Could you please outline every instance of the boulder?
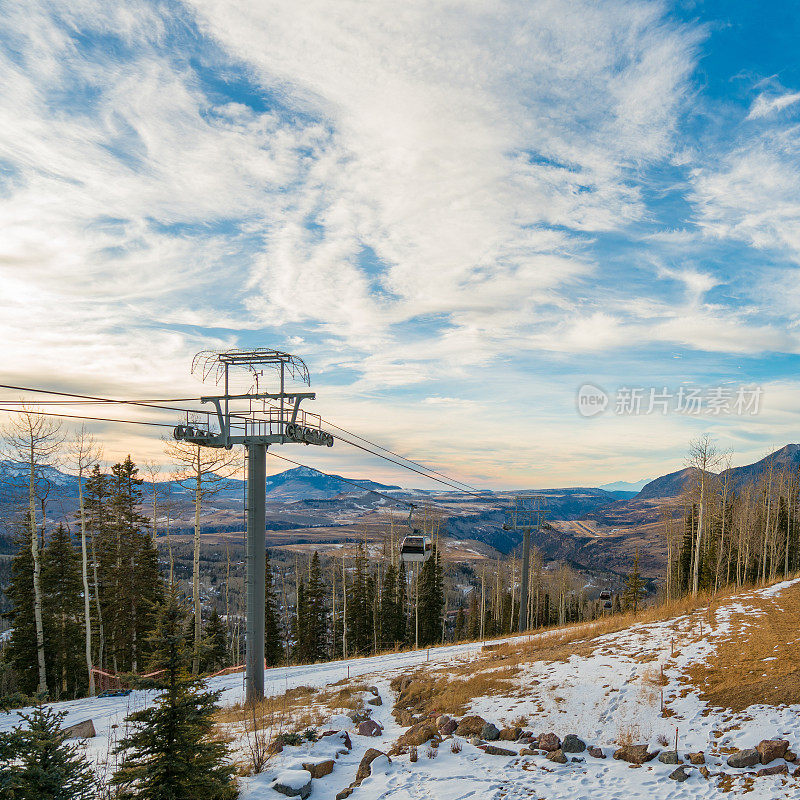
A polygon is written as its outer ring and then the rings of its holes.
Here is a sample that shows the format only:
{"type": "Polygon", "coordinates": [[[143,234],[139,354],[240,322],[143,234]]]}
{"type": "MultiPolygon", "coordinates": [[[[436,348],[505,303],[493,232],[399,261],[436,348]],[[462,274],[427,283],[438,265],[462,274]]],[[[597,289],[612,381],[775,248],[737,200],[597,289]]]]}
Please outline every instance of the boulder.
{"type": "Polygon", "coordinates": [[[669,765],[676,765],[680,763],[680,759],[677,751],[673,750],[665,750],[658,755],[658,759],[661,763],[669,765]]]}
{"type": "Polygon", "coordinates": [[[760,763],[767,764],[776,759],[783,758],[789,746],[788,740],[775,739],[773,740],[762,740],[755,749],[757,750],[760,756],[760,763]]]}
{"type": "Polygon", "coordinates": [[[758,776],[763,776],[783,774],[788,774],[788,765],[784,763],[768,767],[764,767],[758,770],[756,774],[758,776]]]}
{"type": "Polygon", "coordinates": [[[792,751],[787,750],[783,757],[787,762],[795,762],[797,758],[797,754],[792,751]]]}
{"type": "Polygon", "coordinates": [[[796,770],[792,773],[792,777],[796,778],[800,778],[800,767],[799,767],[795,769],[796,770]]]}
{"type": "Polygon", "coordinates": [[[698,765],[705,764],[705,757],[703,752],[697,752],[695,753],[688,753],[687,755],[689,762],[693,765],[698,765]]]}
{"type": "Polygon", "coordinates": [[[469,739],[470,744],[477,747],[483,746],[487,743],[478,736],[474,736],[469,739]]]}
{"type": "Polygon", "coordinates": [[[63,728],[64,739],[86,739],[95,737],[96,734],[92,719],[88,719],[63,728]]]}
{"type": "Polygon", "coordinates": [[[648,744],[631,744],[623,746],[613,753],[613,758],[635,764],[642,764],[654,758],[658,752],[648,752],[648,744]]]}
{"type": "Polygon", "coordinates": [[[441,714],[436,719],[436,724],[437,728],[441,729],[441,727],[451,722],[451,717],[446,714],[441,714]]]}
{"type": "Polygon", "coordinates": [[[498,739],[500,735],[500,731],[493,723],[487,722],[482,728],[480,734],[481,738],[488,741],[494,741],[498,739]]]}
{"type": "Polygon", "coordinates": [[[567,763],[567,758],[564,754],[561,749],[556,749],[558,750],[551,751],[547,753],[547,759],[556,763],[562,764],[567,763]]]}
{"type": "Polygon", "coordinates": [[[750,748],[749,749],[739,750],[728,757],[727,762],[728,766],[735,768],[744,768],[753,766],[760,762],[760,754],[756,748],[750,748]]]}
{"type": "Polygon", "coordinates": [[[558,736],[551,732],[540,735],[538,742],[538,748],[548,752],[552,752],[561,749],[561,742],[558,736]]]}
{"type": "Polygon", "coordinates": [[[382,729],[380,725],[375,721],[367,718],[358,724],[357,732],[359,735],[373,737],[380,736],[382,729]]]}
{"type": "Polygon", "coordinates": [[[703,778],[707,780],[710,778],[711,774],[707,766],[704,764],[699,767],[699,771],[703,778]]]}
{"type": "Polygon", "coordinates": [[[304,769],[286,769],[277,775],[272,785],[274,790],[286,796],[291,797],[299,796],[303,800],[308,797],[311,792],[312,784],[312,777],[309,771],[304,769]]]}
{"type": "Polygon", "coordinates": [[[564,753],[580,753],[586,750],[586,743],[574,734],[568,734],[563,739],[561,748],[564,753]]]}
{"type": "Polygon", "coordinates": [[[528,747],[524,747],[519,751],[519,755],[522,756],[538,755],[540,751],[528,747]]]}
{"type": "Polygon", "coordinates": [[[684,766],[680,764],[674,771],[669,774],[669,778],[675,781],[682,782],[687,780],[689,776],[686,772],[684,766]]]}
{"type": "Polygon", "coordinates": [[[439,731],[442,735],[447,736],[454,734],[458,726],[458,722],[454,719],[450,719],[439,727],[439,731]]]}
{"type": "Polygon", "coordinates": [[[367,701],[368,704],[372,706],[382,706],[382,700],[380,696],[374,696],[376,697],[369,698],[367,701]]]}
{"type": "Polygon", "coordinates": [[[327,737],[332,736],[336,737],[347,750],[352,749],[352,742],[347,731],[326,731],[321,734],[321,737],[327,737]]]}
{"type": "Polygon", "coordinates": [[[481,735],[480,734],[486,722],[483,718],[477,715],[470,715],[462,718],[459,723],[455,731],[456,735],[468,737],[481,735]]]}
{"type": "Polygon", "coordinates": [[[375,686],[371,686],[367,688],[368,693],[369,692],[375,696],[379,696],[381,694],[380,693],[379,689],[375,686]]]}
{"type": "Polygon", "coordinates": [[[605,759],[606,757],[602,749],[596,746],[590,745],[588,748],[588,753],[592,756],[596,758],[605,759]]]}
{"type": "Polygon", "coordinates": [[[491,755],[506,756],[514,756],[518,755],[515,751],[489,744],[481,748],[486,753],[491,755]]]}
{"type": "Polygon", "coordinates": [[[439,733],[435,726],[432,722],[421,722],[408,729],[398,740],[398,746],[421,746],[432,739],[439,740],[439,733]]]}
{"type": "Polygon", "coordinates": [[[308,771],[313,779],[318,779],[326,776],[332,773],[335,763],[331,758],[319,761],[302,763],[303,769],[308,771]]]}
{"type": "Polygon", "coordinates": [[[501,730],[498,738],[502,741],[515,741],[520,738],[522,731],[520,728],[512,727],[506,727],[501,730]]]}
{"type": "Polygon", "coordinates": [[[381,757],[386,760],[387,763],[391,763],[391,759],[383,752],[374,748],[369,748],[365,753],[359,765],[354,782],[351,787],[359,786],[364,779],[372,774],[372,762],[381,757]]]}

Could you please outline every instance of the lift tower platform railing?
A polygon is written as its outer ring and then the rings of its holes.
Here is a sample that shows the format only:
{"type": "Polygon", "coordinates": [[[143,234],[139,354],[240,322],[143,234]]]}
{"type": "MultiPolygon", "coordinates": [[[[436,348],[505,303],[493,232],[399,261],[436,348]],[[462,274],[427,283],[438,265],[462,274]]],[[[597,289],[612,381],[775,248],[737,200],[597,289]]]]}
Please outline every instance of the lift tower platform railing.
{"type": "Polygon", "coordinates": [[[519,496],[514,499],[513,504],[508,513],[508,520],[503,526],[503,530],[521,530],[523,534],[523,545],[520,602],[518,624],[518,629],[521,633],[527,631],[529,626],[528,614],[529,596],[530,548],[531,532],[540,530],[544,522],[546,512],[543,499],[539,494],[530,496],[519,496]]]}
{"type": "Polygon", "coordinates": [[[300,402],[315,399],[315,392],[286,391],[286,377],[310,386],[310,377],[306,364],[298,357],[284,352],[262,348],[254,350],[203,351],[194,357],[192,373],[223,386],[223,395],[201,397],[202,402],[214,405],[214,412],[202,412],[173,429],[174,438],[202,446],[231,449],[235,445],[245,446],[247,461],[246,556],[246,655],[245,662],[246,698],[249,703],[264,696],[266,486],[266,450],[272,444],[297,443],[331,447],[335,437],[322,429],[320,416],[301,411],[300,402]],[[278,391],[262,391],[262,384],[266,385],[265,371],[274,373],[279,382],[278,391]],[[241,384],[246,387],[244,392],[230,393],[241,384]]]}

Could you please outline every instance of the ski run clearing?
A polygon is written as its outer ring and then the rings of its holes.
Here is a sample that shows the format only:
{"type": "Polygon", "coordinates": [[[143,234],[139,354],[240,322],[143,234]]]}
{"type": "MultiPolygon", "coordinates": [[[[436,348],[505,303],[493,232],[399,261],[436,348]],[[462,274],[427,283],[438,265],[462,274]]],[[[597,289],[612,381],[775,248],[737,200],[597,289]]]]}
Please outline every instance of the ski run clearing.
{"type": "MultiPolygon", "coordinates": [[[[261,738],[312,725],[319,731],[348,730],[353,749],[347,750],[338,734],[284,749],[269,760],[261,774],[240,778],[241,800],[280,800],[276,777],[286,793],[299,792],[310,780],[303,766],[333,759],[333,771],[311,781],[311,798],[330,800],[353,782],[364,753],[371,747],[391,755],[373,762],[371,772],[352,793],[353,800],[383,798],[402,800],[525,799],[544,800],[699,798],[745,793],[754,798],[796,797],[800,780],[791,776],[800,762],[787,764],[789,774],[755,775],[762,765],[738,769],[726,765],[727,757],[737,749],[753,748],[765,739],[788,739],[790,751],[800,752],[800,705],[796,704],[800,655],[800,582],[796,579],[714,602],[709,606],[661,621],[635,623],[623,630],[602,631],[612,620],[493,642],[487,647],[472,643],[344,661],[268,670],[268,726],[261,738]],[[517,741],[491,741],[514,755],[488,754],[468,736],[445,737],[436,748],[421,744],[414,763],[410,752],[390,753],[399,737],[409,729],[393,716],[400,676],[432,699],[450,697],[460,708],[426,708],[419,713],[447,713],[457,719],[471,713],[499,727],[517,726],[534,733],[576,734],[588,744],[602,749],[605,759],[583,752],[566,755],[567,763],[554,763],[542,753],[519,755],[520,750],[537,746],[517,741]],[[678,749],[689,777],[681,783],[668,777],[677,767],[654,759],[638,765],[612,758],[620,744],[647,744],[651,751],[673,750],[677,727],[678,749]],[[383,729],[377,736],[363,736],[344,713],[366,708],[383,729]],[[704,753],[705,764],[689,765],[688,753],[704,753]],[[367,704],[375,688],[383,704],[367,704]],[[771,705],[751,705],[751,696],[767,700],[771,705]],[[470,695],[471,686],[486,690],[470,695]]],[[[65,725],[92,718],[98,735],[83,745],[103,774],[113,769],[112,743],[124,733],[124,715],[152,701],[153,693],[135,692],[125,698],[89,699],[55,704],[67,713],[65,725]]],[[[239,705],[243,698],[241,674],[209,680],[210,687],[223,690],[221,719],[237,760],[247,765],[255,738],[239,705]]],[[[0,729],[7,729],[18,720],[14,713],[0,716],[0,729]]],[[[781,767],[787,762],[778,758],[769,767],[781,767]]],[[[415,711],[404,708],[404,722],[415,711]]]]}

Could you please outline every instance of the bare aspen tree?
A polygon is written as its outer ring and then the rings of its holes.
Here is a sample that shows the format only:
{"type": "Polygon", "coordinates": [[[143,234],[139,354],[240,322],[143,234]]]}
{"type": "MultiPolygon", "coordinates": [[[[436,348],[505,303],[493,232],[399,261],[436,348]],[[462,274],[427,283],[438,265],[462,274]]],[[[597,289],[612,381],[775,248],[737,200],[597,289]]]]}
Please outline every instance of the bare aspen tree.
{"type": "Polygon", "coordinates": [[[194,617],[194,638],[192,664],[192,674],[197,675],[199,671],[202,632],[199,567],[201,510],[203,501],[216,495],[223,487],[224,482],[239,469],[239,457],[235,452],[216,448],[206,448],[192,442],[165,440],[165,453],[176,466],[172,476],[180,484],[194,493],[194,529],[193,552],[192,601],[194,617]]]}
{"type": "Polygon", "coordinates": [[[691,570],[692,597],[697,596],[699,589],[699,581],[700,563],[703,540],[706,506],[706,494],[709,482],[710,474],[716,469],[721,457],[709,434],[703,434],[689,442],[688,465],[696,469],[693,479],[698,499],[698,516],[693,545],[693,556],[691,570]]]}
{"type": "Polygon", "coordinates": [[[38,677],[38,692],[45,695],[48,690],[47,683],[42,608],[40,535],[37,523],[37,500],[41,500],[42,514],[42,525],[44,525],[45,498],[37,485],[42,478],[43,467],[52,465],[63,442],[60,422],[42,414],[33,406],[23,405],[18,414],[9,420],[3,431],[4,453],[7,459],[24,467],[28,473],[28,519],[33,570],[34,614],[36,638],[38,677]]]}
{"type": "Polygon", "coordinates": [[[93,669],[92,644],[91,597],[89,586],[86,518],[83,488],[84,477],[92,466],[101,460],[101,448],[96,444],[92,435],[87,432],[83,424],[70,443],[69,452],[72,466],[77,470],[81,535],[82,576],[84,599],[85,651],[86,664],[88,675],[88,689],[90,698],[95,696],[95,683],[93,669]]]}
{"type": "Polygon", "coordinates": [[[149,459],[142,462],[142,469],[147,479],[146,481],[149,485],[149,490],[152,513],[152,541],[154,546],[156,545],[157,537],[158,515],[157,517],[158,506],[158,502],[161,497],[161,490],[158,484],[161,473],[161,468],[154,460],[149,459]]]}

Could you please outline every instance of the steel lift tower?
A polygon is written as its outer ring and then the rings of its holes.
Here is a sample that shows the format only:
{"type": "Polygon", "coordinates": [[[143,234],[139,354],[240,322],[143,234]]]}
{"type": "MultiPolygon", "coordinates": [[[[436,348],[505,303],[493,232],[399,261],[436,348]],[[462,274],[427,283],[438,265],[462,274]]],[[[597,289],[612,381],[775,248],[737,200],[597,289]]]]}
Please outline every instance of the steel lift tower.
{"type": "Polygon", "coordinates": [[[537,532],[541,529],[546,513],[543,502],[543,498],[539,495],[516,497],[508,515],[508,522],[503,525],[503,530],[521,530],[523,534],[523,549],[520,604],[518,628],[519,632],[527,632],[529,625],[528,616],[529,594],[530,548],[531,531],[537,532]]]}
{"type": "Polygon", "coordinates": [[[310,386],[309,372],[303,359],[284,352],[262,348],[254,350],[203,351],[194,357],[192,373],[223,386],[223,395],[202,397],[200,401],[214,405],[214,412],[202,412],[173,429],[174,438],[202,446],[231,449],[235,445],[245,446],[247,467],[246,576],[246,701],[251,702],[264,696],[265,581],[266,471],[266,450],[272,444],[295,443],[332,447],[335,438],[321,428],[321,417],[300,410],[301,401],[315,399],[315,393],[286,391],[286,377],[310,386]],[[260,384],[265,383],[265,371],[274,373],[279,382],[278,392],[263,391],[260,384]],[[230,393],[233,385],[247,386],[243,393],[230,393]]]}

